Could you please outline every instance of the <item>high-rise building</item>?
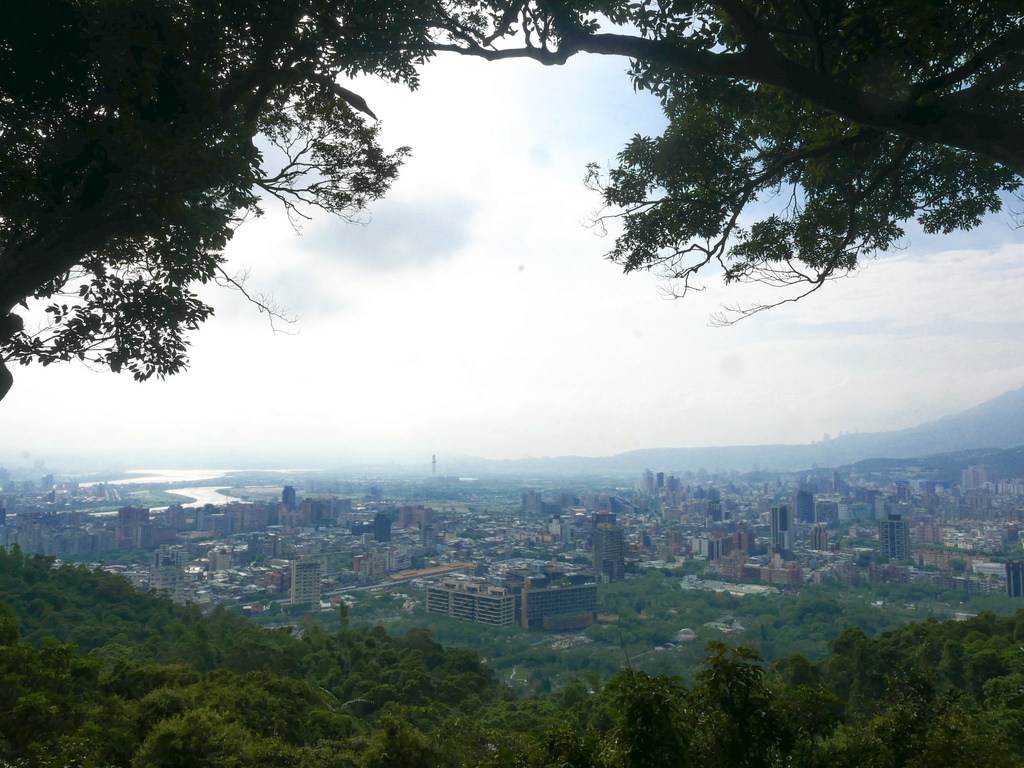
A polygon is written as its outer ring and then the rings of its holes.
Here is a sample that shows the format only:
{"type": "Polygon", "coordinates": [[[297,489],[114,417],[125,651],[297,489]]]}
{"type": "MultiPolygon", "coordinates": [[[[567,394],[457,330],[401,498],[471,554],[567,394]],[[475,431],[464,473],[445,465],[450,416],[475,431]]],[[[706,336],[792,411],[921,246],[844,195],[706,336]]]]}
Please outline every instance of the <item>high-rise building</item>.
{"type": "Polygon", "coordinates": [[[706,522],[710,524],[713,523],[720,523],[724,521],[724,512],[722,503],[719,501],[708,501],[706,508],[706,522]]]}
{"type": "Polygon", "coordinates": [[[539,515],[543,514],[543,503],[540,491],[527,491],[523,497],[523,508],[526,513],[532,515],[539,515]]]}
{"type": "Polygon", "coordinates": [[[596,528],[593,537],[594,570],[598,577],[613,581],[618,581],[625,578],[625,549],[624,532],[621,527],[604,523],[599,523],[596,528]]]}
{"type": "Polygon", "coordinates": [[[330,515],[330,507],[328,501],[321,499],[306,498],[299,506],[300,516],[301,523],[316,526],[324,525],[327,522],[330,515]]]}
{"type": "Polygon", "coordinates": [[[559,514],[555,514],[548,518],[546,526],[547,533],[557,542],[561,542],[563,526],[569,524],[564,522],[559,514]]]}
{"type": "Polygon", "coordinates": [[[154,555],[154,568],[174,567],[184,570],[187,566],[189,561],[188,552],[185,547],[178,545],[170,545],[164,544],[159,546],[158,550],[154,555]]]}
{"type": "Polygon", "coordinates": [[[735,551],[749,552],[754,543],[754,537],[746,524],[741,523],[733,533],[733,539],[732,550],[735,551]]]}
{"type": "Polygon", "coordinates": [[[580,629],[593,623],[596,617],[597,603],[597,586],[593,584],[535,589],[524,589],[521,594],[520,611],[520,624],[527,629],[539,626],[555,630],[580,629]]]}
{"type": "Polygon", "coordinates": [[[154,556],[154,561],[150,579],[150,590],[157,594],[163,594],[171,598],[176,603],[183,604],[188,601],[189,594],[186,568],[189,560],[186,548],[181,546],[172,546],[164,544],[160,546],[154,556]]]}
{"type": "Polygon", "coordinates": [[[209,571],[212,573],[219,571],[226,571],[231,567],[232,559],[232,552],[226,548],[216,547],[208,552],[209,571]]]}
{"type": "Polygon", "coordinates": [[[391,521],[385,513],[376,513],[373,522],[373,537],[375,542],[389,542],[391,539],[391,521]]]}
{"type": "Polygon", "coordinates": [[[655,475],[651,470],[645,469],[642,475],[642,484],[644,493],[649,496],[655,496],[657,492],[655,475]]]}
{"type": "Polygon", "coordinates": [[[814,507],[814,522],[834,525],[839,519],[839,502],[834,500],[820,500],[815,502],[814,507]]]}
{"type": "Polygon", "coordinates": [[[816,523],[811,530],[811,550],[824,551],[828,549],[828,533],[825,523],[816,523]]]}
{"type": "Polygon", "coordinates": [[[479,581],[468,580],[445,579],[441,585],[427,586],[426,607],[428,612],[442,613],[464,621],[472,621],[498,627],[511,626],[515,621],[516,595],[509,589],[479,581]]]}
{"type": "Polygon", "coordinates": [[[118,517],[115,529],[115,545],[119,548],[129,548],[142,549],[149,548],[152,544],[152,538],[153,528],[150,520],[148,508],[127,506],[118,510],[118,517]]]}
{"type": "Polygon", "coordinates": [[[899,480],[894,483],[894,487],[896,492],[896,501],[900,503],[911,503],[911,491],[909,481],[905,480],[899,480]]]}
{"type": "Polygon", "coordinates": [[[982,465],[980,466],[971,466],[962,471],[962,486],[963,490],[984,488],[986,484],[992,481],[993,477],[988,466],[982,465]]]}
{"type": "Polygon", "coordinates": [[[1006,592],[1009,597],[1024,597],[1024,562],[1020,561],[1006,561],[1006,592]]]}
{"type": "Polygon", "coordinates": [[[282,493],[282,504],[290,511],[296,510],[296,492],[294,486],[284,486],[282,493]]]}
{"type": "Polygon", "coordinates": [[[321,582],[323,566],[320,559],[304,558],[300,560],[291,562],[291,587],[290,600],[292,604],[315,603],[319,602],[321,591],[321,582]]]}
{"type": "Polygon", "coordinates": [[[802,489],[797,491],[795,499],[795,512],[796,520],[803,523],[813,523],[815,520],[815,507],[813,494],[810,490],[802,489]]]}
{"type": "Polygon", "coordinates": [[[433,523],[434,511],[432,508],[426,508],[421,505],[416,506],[405,506],[400,509],[399,518],[399,525],[404,529],[418,525],[421,527],[433,523]]]}
{"type": "Polygon", "coordinates": [[[905,520],[898,514],[888,514],[886,519],[879,521],[879,530],[880,552],[883,560],[903,560],[911,557],[910,550],[909,522],[905,520]]]}
{"type": "Polygon", "coordinates": [[[152,571],[150,577],[150,590],[155,594],[164,595],[176,603],[183,604],[188,601],[188,584],[185,569],[176,567],[159,567],[152,571]]]}
{"type": "Polygon", "coordinates": [[[780,554],[789,553],[793,547],[793,531],[790,508],[786,503],[772,506],[770,514],[771,532],[771,547],[774,552],[780,554]]]}

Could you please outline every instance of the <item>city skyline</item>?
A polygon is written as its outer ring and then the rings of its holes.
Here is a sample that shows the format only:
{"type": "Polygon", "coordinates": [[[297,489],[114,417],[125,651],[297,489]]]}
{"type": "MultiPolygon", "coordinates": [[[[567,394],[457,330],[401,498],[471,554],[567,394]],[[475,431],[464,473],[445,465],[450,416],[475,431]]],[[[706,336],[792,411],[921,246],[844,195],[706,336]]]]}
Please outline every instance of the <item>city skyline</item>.
{"type": "Polygon", "coordinates": [[[235,293],[203,290],[218,314],[192,337],[191,370],[167,380],[136,384],[128,376],[92,372],[78,365],[16,368],[14,389],[0,407],[0,449],[21,450],[263,445],[316,450],[375,460],[448,452],[499,458],[570,455],[605,456],[639,448],[806,443],[843,432],[898,430],[958,412],[1024,384],[1024,361],[1016,306],[1024,275],[1009,213],[994,216],[980,230],[943,237],[912,234],[905,250],[871,261],[857,277],[827,286],[807,300],[756,316],[729,328],[708,328],[707,319],[721,304],[766,297],[752,288],[717,286],[678,302],[662,301],[654,275],[625,275],[601,258],[612,244],[583,225],[600,203],[581,183],[587,161],[608,164],[634,132],[656,133],[663,121],[654,99],[633,92],[619,62],[591,59],[552,69],[526,64],[473,62],[446,58],[426,66],[418,93],[365,80],[355,85],[382,119],[385,146],[412,145],[413,154],[388,198],[373,206],[368,226],[342,224],[318,215],[297,236],[278,211],[242,226],[228,251],[231,268],[251,268],[251,284],[270,291],[299,319],[295,335],[274,334],[256,310],[235,293]]]}

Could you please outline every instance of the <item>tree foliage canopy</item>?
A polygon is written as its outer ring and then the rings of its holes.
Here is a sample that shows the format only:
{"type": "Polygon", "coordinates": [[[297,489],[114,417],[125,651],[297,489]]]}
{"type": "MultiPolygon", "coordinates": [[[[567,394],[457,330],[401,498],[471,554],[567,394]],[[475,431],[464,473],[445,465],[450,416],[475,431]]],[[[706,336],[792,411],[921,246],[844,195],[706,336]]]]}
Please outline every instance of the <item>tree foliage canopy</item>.
{"type": "Polygon", "coordinates": [[[298,633],[287,627],[260,629],[221,607],[208,614],[138,591],[124,578],[0,547],[0,592],[14,607],[0,601],[0,763],[30,767],[52,765],[55,756],[74,766],[293,766],[297,768],[367,768],[410,765],[425,768],[602,768],[719,765],[734,768],[897,766],[1024,766],[1024,610],[1004,619],[986,611],[967,621],[911,623],[875,638],[850,628],[834,640],[832,654],[814,662],[798,657],[766,669],[755,649],[711,642],[701,670],[688,681],[625,668],[602,686],[599,678],[526,700],[500,684],[473,652],[442,648],[425,628],[393,637],[381,626],[329,631],[307,618],[298,633]]]}
{"type": "Polygon", "coordinates": [[[223,249],[240,220],[260,212],[264,200],[278,198],[294,216],[310,206],[351,217],[387,190],[406,152],[385,153],[376,142],[377,129],[357,112],[372,114],[363,100],[337,81],[364,72],[415,85],[414,54],[426,38],[415,3],[380,4],[363,0],[146,0],[130,3],[107,0],[48,0],[13,7],[0,34],[0,356],[10,362],[80,359],[131,372],[138,379],[175,372],[185,365],[185,334],[213,313],[193,292],[196,284],[233,279],[223,271],[223,249]],[[47,327],[26,332],[11,310],[30,299],[46,301],[47,327]]]}
{"type": "MultiPolygon", "coordinates": [[[[581,52],[630,57],[634,84],[660,97],[669,125],[661,137],[634,136],[607,175],[592,166],[588,180],[602,192],[609,216],[623,219],[623,229],[608,257],[628,271],[656,268],[671,280],[677,295],[701,286],[697,278],[718,268],[727,283],[752,281],[789,289],[782,301],[792,301],[853,270],[866,257],[896,247],[912,219],[927,233],[971,229],[1020,187],[1024,166],[1024,124],[1021,93],[1024,76],[1024,4],[1018,0],[982,4],[933,0],[698,0],[628,2],[609,0],[589,3],[512,2],[447,47],[491,59],[526,57],[556,65],[581,52]],[[776,211],[767,215],[752,206],[773,200],[776,211]],[[602,31],[613,26],[629,30],[627,34],[602,31]]],[[[717,318],[724,323],[774,305],[777,301],[738,308],[717,318]]]]}

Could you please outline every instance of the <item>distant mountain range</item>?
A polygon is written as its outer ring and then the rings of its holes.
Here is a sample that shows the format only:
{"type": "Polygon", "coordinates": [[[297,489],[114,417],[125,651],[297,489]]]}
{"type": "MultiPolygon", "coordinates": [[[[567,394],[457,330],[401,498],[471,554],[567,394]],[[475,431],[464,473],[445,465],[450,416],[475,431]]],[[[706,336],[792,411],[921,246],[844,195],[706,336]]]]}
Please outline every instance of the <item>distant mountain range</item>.
{"type": "Polygon", "coordinates": [[[968,410],[908,429],[887,432],[847,434],[831,440],[804,445],[767,445],[699,448],[671,448],[641,449],[602,458],[572,457],[538,458],[498,461],[461,457],[447,457],[451,468],[461,474],[578,475],[632,474],[648,468],[657,471],[750,471],[755,470],[794,471],[819,466],[825,467],[847,465],[875,458],[902,459],[981,449],[1024,447],[1024,387],[1006,393],[968,410]]]}
{"type": "Polygon", "coordinates": [[[1011,448],[985,448],[935,454],[922,457],[894,458],[873,458],[840,467],[843,476],[855,475],[860,478],[884,483],[898,477],[944,481],[956,486],[961,483],[963,470],[971,466],[986,466],[1000,479],[1024,478],[1024,445],[1011,448]]]}
{"type": "MultiPolygon", "coordinates": [[[[802,445],[771,445],[689,448],[651,448],[596,458],[571,456],[497,460],[447,453],[439,460],[437,473],[463,477],[514,476],[634,476],[646,469],[665,472],[726,471],[750,472],[756,470],[783,472],[852,465],[870,459],[908,459],[960,452],[978,452],[950,458],[951,464],[932,460],[935,470],[957,477],[956,462],[1007,464],[1003,476],[1021,476],[1008,473],[1018,459],[1012,456],[984,458],[986,449],[1006,449],[1024,446],[1024,387],[1007,393],[961,413],[899,431],[846,434],[831,440],[802,445]]],[[[47,463],[66,473],[117,472],[144,467],[175,469],[219,468],[226,469],[278,470],[283,467],[305,467],[384,476],[422,477],[430,473],[430,463],[409,462],[409,456],[425,455],[421,449],[404,451],[405,459],[386,463],[369,458],[361,463],[353,450],[348,456],[325,456],[322,452],[253,445],[232,449],[196,446],[187,450],[157,447],[127,451],[44,451],[47,463]]],[[[37,477],[46,469],[27,467],[29,453],[0,449],[0,466],[6,464],[14,476],[37,477]]],[[[884,461],[877,466],[884,472],[884,461]]]]}

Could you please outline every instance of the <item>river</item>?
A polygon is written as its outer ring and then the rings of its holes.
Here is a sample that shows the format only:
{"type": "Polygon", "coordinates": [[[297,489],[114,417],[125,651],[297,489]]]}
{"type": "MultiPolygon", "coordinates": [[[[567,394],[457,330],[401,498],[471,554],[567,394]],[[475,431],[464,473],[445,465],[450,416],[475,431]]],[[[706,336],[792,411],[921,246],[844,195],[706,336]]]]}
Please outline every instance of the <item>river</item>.
{"type": "MultiPolygon", "coordinates": [[[[220,478],[231,472],[245,470],[169,470],[143,469],[141,470],[131,470],[132,476],[127,478],[107,482],[108,485],[120,485],[136,483],[143,484],[161,483],[192,482],[220,478]]],[[[80,487],[88,487],[104,481],[91,481],[80,483],[80,487]]]]}
{"type": "MultiPolygon", "coordinates": [[[[216,492],[221,489],[229,488],[230,486],[204,487],[196,487],[167,489],[167,492],[194,498],[194,502],[182,503],[182,507],[189,508],[202,507],[207,504],[222,505],[232,502],[240,502],[244,500],[216,492]]],[[[167,510],[166,506],[150,507],[150,511],[157,512],[167,510]]]]}
{"type": "MultiPolygon", "coordinates": [[[[132,477],[108,482],[109,485],[179,483],[188,481],[192,482],[220,478],[231,472],[244,470],[147,470],[136,470],[132,477]]],[[[200,487],[167,488],[167,492],[193,498],[192,502],[182,503],[182,507],[191,508],[202,507],[207,504],[222,505],[232,502],[242,502],[242,499],[216,492],[220,489],[230,488],[232,486],[198,486],[200,487]]],[[[167,505],[148,508],[152,512],[161,512],[167,509],[167,505]]],[[[118,514],[115,512],[96,513],[100,516],[118,514]]],[[[95,485],[95,482],[80,484],[84,487],[95,485]]]]}

